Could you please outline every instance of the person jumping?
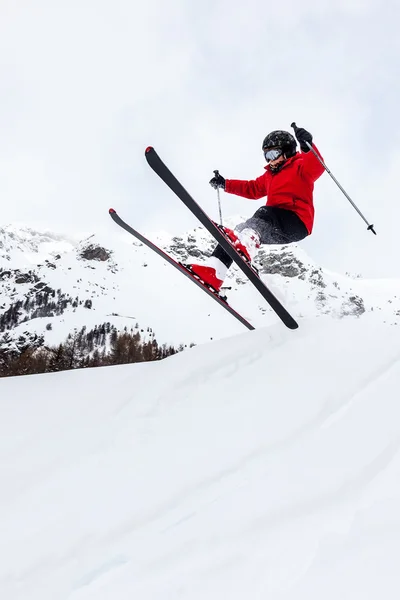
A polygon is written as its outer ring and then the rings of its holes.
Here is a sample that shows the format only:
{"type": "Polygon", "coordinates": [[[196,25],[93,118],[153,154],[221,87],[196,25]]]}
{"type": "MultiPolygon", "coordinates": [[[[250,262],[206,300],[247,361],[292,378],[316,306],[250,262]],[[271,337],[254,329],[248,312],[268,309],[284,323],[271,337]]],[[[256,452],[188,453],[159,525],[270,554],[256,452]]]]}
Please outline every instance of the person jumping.
{"type": "MultiPolygon", "coordinates": [[[[244,180],[226,179],[219,174],[212,178],[209,183],[215,189],[221,188],[228,193],[256,200],[267,196],[266,205],[259,208],[252,217],[236,226],[235,230],[223,228],[225,233],[237,250],[251,264],[261,244],[287,244],[300,241],[312,233],[314,218],[313,191],[315,181],[324,173],[324,168],[307,144],[311,145],[318,155],[322,159],[310,133],[302,128],[296,128],[295,134],[300,146],[301,152],[297,152],[297,146],[295,138],[288,131],[276,130],[268,134],[263,141],[262,148],[267,165],[263,174],[255,180],[244,180]]],[[[191,263],[190,270],[208,286],[219,292],[227,272],[233,261],[218,244],[213,253],[205,263],[191,263]]]]}

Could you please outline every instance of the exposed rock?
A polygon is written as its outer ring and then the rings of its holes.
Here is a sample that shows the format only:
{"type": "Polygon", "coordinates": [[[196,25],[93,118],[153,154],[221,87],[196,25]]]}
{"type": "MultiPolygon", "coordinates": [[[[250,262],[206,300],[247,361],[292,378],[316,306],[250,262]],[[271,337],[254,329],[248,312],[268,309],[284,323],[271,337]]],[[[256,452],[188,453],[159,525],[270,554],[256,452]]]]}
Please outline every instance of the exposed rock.
{"type": "Polygon", "coordinates": [[[325,294],[320,290],[319,290],[316,295],[315,302],[316,300],[316,305],[321,309],[326,307],[327,303],[327,298],[325,294]]]}
{"type": "Polygon", "coordinates": [[[257,260],[261,268],[261,273],[266,274],[279,274],[283,276],[292,278],[295,277],[299,277],[307,272],[307,268],[299,259],[295,257],[292,251],[283,249],[279,252],[266,251],[263,249],[258,253],[257,260]]]}
{"type": "Polygon", "coordinates": [[[86,260],[93,261],[93,260],[98,261],[104,262],[110,259],[111,255],[111,252],[100,246],[91,244],[81,251],[80,257],[86,260]]]}
{"type": "Polygon", "coordinates": [[[17,269],[13,270],[6,270],[0,269],[0,281],[4,281],[9,280],[14,276],[14,281],[16,284],[35,283],[39,281],[39,277],[35,273],[31,271],[24,273],[17,269]]]}
{"type": "Polygon", "coordinates": [[[2,270],[1,268],[0,273],[0,281],[6,280],[11,278],[13,272],[10,270],[2,270]]]}
{"type": "Polygon", "coordinates": [[[170,251],[177,254],[181,257],[187,255],[187,249],[185,244],[183,238],[177,237],[173,237],[172,240],[173,243],[170,246],[170,251]]]}
{"type": "Polygon", "coordinates": [[[362,315],[365,311],[365,307],[363,299],[360,297],[355,295],[351,295],[347,300],[342,303],[341,310],[341,316],[358,316],[362,315]]]}
{"type": "Polygon", "coordinates": [[[322,273],[322,269],[318,268],[320,269],[313,269],[310,274],[309,277],[309,281],[314,285],[321,288],[325,288],[327,287],[325,282],[324,281],[322,273]]]}
{"type": "Polygon", "coordinates": [[[200,259],[210,255],[212,251],[205,252],[199,249],[197,240],[192,236],[188,235],[187,240],[181,237],[176,236],[171,239],[173,243],[169,246],[168,251],[179,256],[179,259],[183,261],[187,261],[191,258],[200,259]]]}
{"type": "Polygon", "coordinates": [[[194,257],[196,258],[200,258],[208,255],[197,248],[197,246],[193,244],[194,245],[188,245],[187,248],[187,252],[188,256],[194,257]]]}
{"type": "Polygon", "coordinates": [[[39,277],[34,273],[33,272],[23,273],[16,271],[15,284],[35,283],[39,281],[39,277]]]}

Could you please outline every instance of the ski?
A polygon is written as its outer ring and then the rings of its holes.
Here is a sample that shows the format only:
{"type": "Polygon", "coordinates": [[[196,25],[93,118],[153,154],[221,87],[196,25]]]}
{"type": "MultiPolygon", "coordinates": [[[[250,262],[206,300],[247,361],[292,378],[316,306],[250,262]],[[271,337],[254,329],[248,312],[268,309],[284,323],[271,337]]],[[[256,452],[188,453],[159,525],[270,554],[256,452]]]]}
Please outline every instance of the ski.
{"type": "Polygon", "coordinates": [[[209,232],[215,239],[256,288],[281,320],[288,328],[293,329],[298,328],[298,324],[290,314],[264,283],[258,275],[253,269],[241,256],[230,243],[218,225],[214,223],[190,195],[168,168],[161,159],[153,147],[148,147],[145,152],[145,156],[149,165],[154,171],[164,182],[179,198],[209,232]]]}
{"type": "Polygon", "coordinates": [[[212,298],[221,306],[233,316],[249,330],[254,330],[255,328],[243,317],[228,304],[225,298],[209,288],[192,274],[192,272],[183,265],[175,260],[160,248],[125,222],[117,213],[113,208],[109,208],[109,213],[114,222],[133,236],[178,270],[192,281],[212,298]]]}

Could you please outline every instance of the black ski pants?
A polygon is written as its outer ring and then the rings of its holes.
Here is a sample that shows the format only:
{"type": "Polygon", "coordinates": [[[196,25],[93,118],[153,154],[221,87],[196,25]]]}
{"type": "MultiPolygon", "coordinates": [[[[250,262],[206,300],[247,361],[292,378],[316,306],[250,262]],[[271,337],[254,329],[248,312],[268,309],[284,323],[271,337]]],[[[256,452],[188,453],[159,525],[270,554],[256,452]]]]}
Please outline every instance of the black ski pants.
{"type": "MultiPolygon", "coordinates": [[[[297,214],[292,211],[276,207],[262,206],[256,211],[254,215],[236,227],[235,230],[239,232],[247,228],[255,230],[259,235],[261,244],[277,244],[281,245],[299,241],[308,236],[307,228],[297,214]]],[[[233,261],[222,248],[218,245],[212,254],[229,268],[233,261]]]]}

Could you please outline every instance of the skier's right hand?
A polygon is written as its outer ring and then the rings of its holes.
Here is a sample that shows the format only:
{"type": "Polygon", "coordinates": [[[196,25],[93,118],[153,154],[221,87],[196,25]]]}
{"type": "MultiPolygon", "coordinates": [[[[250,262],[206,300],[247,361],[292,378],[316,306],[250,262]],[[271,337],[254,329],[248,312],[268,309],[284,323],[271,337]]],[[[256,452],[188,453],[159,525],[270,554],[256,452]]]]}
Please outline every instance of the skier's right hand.
{"type": "Polygon", "coordinates": [[[219,173],[211,179],[209,183],[215,189],[216,189],[220,188],[225,189],[225,178],[223,178],[219,173]]]}

